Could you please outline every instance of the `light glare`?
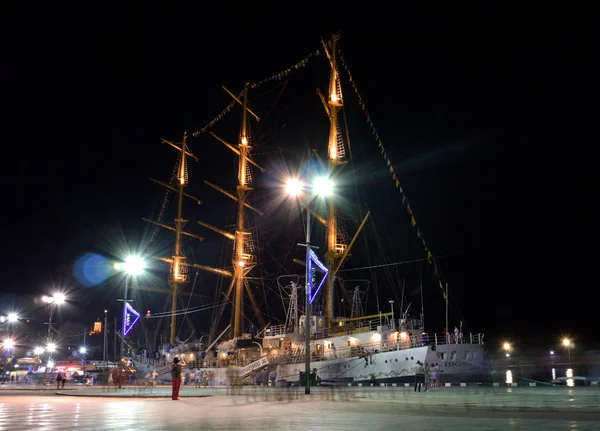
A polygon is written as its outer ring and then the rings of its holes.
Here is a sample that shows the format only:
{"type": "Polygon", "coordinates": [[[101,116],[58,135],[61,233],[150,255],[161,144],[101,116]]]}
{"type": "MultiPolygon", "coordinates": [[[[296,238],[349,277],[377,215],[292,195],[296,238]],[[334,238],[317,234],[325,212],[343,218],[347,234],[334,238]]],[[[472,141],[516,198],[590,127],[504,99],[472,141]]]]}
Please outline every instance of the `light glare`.
{"type": "Polygon", "coordinates": [[[53,296],[54,303],[59,304],[63,304],[66,300],[66,295],[62,293],[58,292],[60,293],[55,293],[53,296]]]}
{"type": "Polygon", "coordinates": [[[8,338],[6,339],[5,339],[3,343],[4,347],[4,348],[8,350],[13,348],[15,345],[14,341],[12,339],[8,338]]]}
{"type": "Polygon", "coordinates": [[[303,189],[303,185],[301,181],[297,179],[291,178],[286,183],[286,188],[285,186],[286,194],[293,197],[299,196],[302,193],[303,189]]]}
{"type": "Polygon", "coordinates": [[[322,197],[326,197],[332,194],[333,190],[333,183],[330,178],[324,177],[320,177],[315,180],[313,188],[314,189],[314,193],[322,197]]]}
{"type": "Polygon", "coordinates": [[[128,274],[133,275],[138,275],[144,272],[145,266],[145,262],[141,257],[137,256],[130,256],[125,259],[124,265],[122,267],[128,274]]]}
{"type": "Polygon", "coordinates": [[[13,312],[14,313],[9,313],[7,317],[9,323],[14,323],[14,322],[18,321],[19,317],[18,314],[13,312]]]}

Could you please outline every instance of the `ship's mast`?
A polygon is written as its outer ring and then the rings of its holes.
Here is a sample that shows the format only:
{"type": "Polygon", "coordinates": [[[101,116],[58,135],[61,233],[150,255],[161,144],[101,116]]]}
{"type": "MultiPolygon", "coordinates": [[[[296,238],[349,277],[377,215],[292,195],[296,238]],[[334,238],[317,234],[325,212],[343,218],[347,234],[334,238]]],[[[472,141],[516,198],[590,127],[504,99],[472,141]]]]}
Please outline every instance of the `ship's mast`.
{"type": "Polygon", "coordinates": [[[172,258],[171,273],[172,291],[172,299],[170,333],[170,345],[175,343],[177,320],[176,314],[177,308],[177,297],[180,284],[188,280],[187,267],[185,264],[185,258],[181,253],[181,241],[184,224],[188,221],[183,219],[182,214],[184,189],[188,184],[188,171],[186,162],[187,142],[187,133],[184,133],[183,140],[181,146],[180,163],[177,175],[177,188],[178,192],[177,199],[177,215],[175,219],[175,226],[176,232],[174,254],[172,258]]]}
{"type": "MultiPolygon", "coordinates": [[[[330,47],[331,51],[328,51],[327,46],[323,43],[324,48],[329,60],[331,69],[329,91],[327,102],[330,127],[327,154],[327,160],[328,176],[334,177],[339,166],[345,164],[345,151],[338,119],[338,114],[343,105],[342,93],[336,61],[336,46],[339,36],[335,35],[331,38],[330,47]]],[[[338,233],[336,220],[335,201],[334,197],[329,197],[328,202],[327,227],[327,250],[325,254],[326,267],[331,269],[336,267],[343,253],[345,246],[338,243],[338,233]]],[[[335,316],[333,307],[334,297],[334,285],[335,277],[332,273],[326,280],[326,316],[327,326],[330,327],[335,316]]]]}
{"type": "MultiPolygon", "coordinates": [[[[171,184],[150,178],[152,181],[177,194],[177,213],[174,220],[175,227],[169,225],[161,222],[143,218],[144,221],[151,223],[155,225],[175,232],[175,245],[173,254],[171,258],[158,258],[161,260],[170,264],[170,276],[169,281],[172,287],[171,293],[172,297],[171,312],[170,334],[169,341],[171,345],[175,343],[177,323],[177,301],[179,292],[181,285],[188,281],[188,264],[185,257],[182,252],[182,236],[188,236],[202,241],[204,238],[182,230],[188,221],[183,218],[183,198],[187,197],[201,205],[202,201],[195,197],[190,195],[184,191],[188,184],[188,168],[187,161],[189,157],[197,161],[199,160],[189,151],[187,140],[187,132],[183,137],[183,142],[179,143],[174,143],[162,138],[162,142],[174,148],[180,153],[178,164],[176,164],[175,178],[176,184],[171,184]]],[[[144,288],[141,290],[146,290],[163,293],[163,289],[151,288],[144,288]]]]}
{"type": "Polygon", "coordinates": [[[237,196],[207,181],[204,183],[232,199],[237,201],[237,209],[236,228],[234,234],[200,221],[198,223],[234,241],[232,258],[233,272],[206,267],[200,268],[232,277],[232,282],[228,296],[233,288],[233,310],[231,318],[232,338],[238,338],[243,334],[244,291],[246,287],[246,276],[256,263],[256,256],[252,253],[251,234],[247,229],[245,209],[250,209],[261,215],[264,214],[248,204],[247,197],[252,190],[250,186],[251,178],[249,166],[252,165],[264,172],[264,169],[254,162],[250,156],[250,137],[248,131],[248,112],[257,120],[261,120],[248,106],[248,86],[246,83],[243,94],[243,99],[241,100],[231,92],[223,87],[226,92],[238,103],[243,107],[241,130],[238,145],[234,146],[210,131],[210,134],[222,143],[238,156],[238,173],[237,196]]]}
{"type": "Polygon", "coordinates": [[[244,297],[243,293],[245,284],[245,276],[249,271],[255,262],[251,255],[246,253],[245,242],[246,244],[246,236],[250,234],[246,231],[244,206],[246,202],[247,195],[252,190],[249,186],[249,174],[247,162],[247,157],[250,150],[250,144],[247,132],[247,98],[248,88],[246,84],[244,90],[241,132],[239,138],[238,177],[237,194],[238,198],[237,219],[234,246],[233,259],[234,277],[235,281],[234,292],[233,333],[233,338],[239,337],[243,331],[243,301],[244,297]]]}
{"type": "MultiPolygon", "coordinates": [[[[338,116],[340,111],[343,107],[342,89],[336,61],[337,50],[336,46],[340,36],[335,34],[327,45],[322,39],[324,51],[329,61],[331,70],[330,77],[329,93],[327,99],[317,90],[330,122],[330,128],[327,153],[327,162],[328,176],[335,181],[339,169],[347,163],[344,144],[338,116]]],[[[336,217],[335,194],[328,198],[328,211],[326,219],[323,219],[327,232],[327,249],[325,255],[326,266],[330,271],[326,281],[326,317],[327,327],[331,328],[335,322],[334,309],[334,284],[337,273],[350,254],[352,247],[370,215],[370,211],[366,214],[349,244],[343,244],[340,240],[339,229],[336,217]]]]}

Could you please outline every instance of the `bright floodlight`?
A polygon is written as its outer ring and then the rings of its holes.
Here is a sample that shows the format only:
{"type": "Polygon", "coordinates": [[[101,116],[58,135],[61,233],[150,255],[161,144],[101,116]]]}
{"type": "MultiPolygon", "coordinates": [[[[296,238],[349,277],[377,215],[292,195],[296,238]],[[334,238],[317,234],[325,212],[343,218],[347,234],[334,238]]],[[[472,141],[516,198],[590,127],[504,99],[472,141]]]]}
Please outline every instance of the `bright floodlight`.
{"type": "Polygon", "coordinates": [[[145,266],[145,262],[141,257],[135,256],[130,256],[125,259],[124,264],[120,267],[128,274],[133,275],[137,275],[141,274],[144,270],[145,266]]]}
{"type": "Polygon", "coordinates": [[[8,350],[13,348],[15,345],[14,341],[12,339],[8,338],[4,340],[3,344],[4,348],[8,350]]]}
{"type": "Polygon", "coordinates": [[[511,347],[509,343],[507,342],[506,341],[503,345],[503,349],[507,351],[510,350],[511,347]]]}
{"type": "Polygon", "coordinates": [[[570,340],[567,338],[566,338],[562,340],[563,345],[567,347],[571,346],[570,345],[570,340]]]}
{"type": "Polygon", "coordinates": [[[83,354],[87,353],[87,348],[83,346],[79,348],[79,353],[83,354]]]}
{"type": "Polygon", "coordinates": [[[333,183],[330,178],[324,177],[320,177],[315,180],[314,185],[314,191],[317,195],[325,197],[330,195],[333,191],[333,187],[334,187],[333,183]]]}
{"type": "Polygon", "coordinates": [[[14,322],[18,321],[19,317],[18,314],[13,312],[14,313],[9,313],[7,317],[9,323],[14,323],[14,322]]]}
{"type": "Polygon", "coordinates": [[[34,354],[36,355],[40,355],[44,352],[44,348],[40,346],[34,348],[34,354]]]}
{"type": "Polygon", "coordinates": [[[65,302],[66,300],[66,295],[63,293],[57,292],[59,293],[55,293],[52,298],[53,298],[53,302],[56,304],[61,304],[65,302]]]}
{"type": "Polygon", "coordinates": [[[47,351],[51,353],[55,351],[57,347],[55,343],[48,343],[46,347],[47,351]]]}
{"type": "Polygon", "coordinates": [[[291,179],[287,180],[285,189],[287,194],[294,197],[297,196],[301,194],[303,190],[303,185],[301,181],[297,179],[291,179]]]}

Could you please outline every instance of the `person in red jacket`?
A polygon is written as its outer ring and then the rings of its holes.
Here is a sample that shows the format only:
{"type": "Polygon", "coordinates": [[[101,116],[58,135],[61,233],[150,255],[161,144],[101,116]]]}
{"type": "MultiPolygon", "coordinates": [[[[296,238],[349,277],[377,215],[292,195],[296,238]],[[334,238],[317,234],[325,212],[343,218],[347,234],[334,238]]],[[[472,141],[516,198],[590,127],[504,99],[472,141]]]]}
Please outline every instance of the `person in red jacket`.
{"type": "Polygon", "coordinates": [[[181,358],[175,357],[171,365],[172,383],[172,400],[179,400],[179,394],[181,386],[182,380],[182,371],[184,366],[187,365],[181,358]]]}

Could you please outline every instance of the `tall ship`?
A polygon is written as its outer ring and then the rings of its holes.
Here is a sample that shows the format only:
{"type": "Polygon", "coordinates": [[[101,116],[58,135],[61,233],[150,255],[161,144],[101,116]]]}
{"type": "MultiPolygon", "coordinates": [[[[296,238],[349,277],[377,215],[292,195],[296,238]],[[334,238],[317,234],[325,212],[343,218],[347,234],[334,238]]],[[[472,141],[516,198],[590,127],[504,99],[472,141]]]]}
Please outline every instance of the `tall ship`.
{"type": "MultiPolygon", "coordinates": [[[[160,220],[145,220],[158,227],[175,232],[173,255],[160,259],[169,264],[172,296],[169,342],[164,344],[159,357],[133,354],[128,357],[138,369],[153,367],[165,371],[175,355],[186,359],[189,378],[215,385],[238,383],[268,383],[282,385],[299,385],[306,376],[311,375],[322,384],[396,384],[413,381],[416,363],[438,366],[442,383],[473,381],[485,378],[484,334],[465,332],[461,323],[450,328],[448,318],[448,285],[439,276],[436,260],[424,242],[426,258],[435,274],[446,308],[445,329],[435,332],[426,332],[422,311],[418,317],[411,316],[409,302],[397,304],[394,312],[394,301],[389,301],[390,309],[365,312],[364,291],[359,286],[346,291],[347,315],[343,315],[338,298],[345,285],[342,268],[348,262],[371,215],[369,210],[360,215],[351,238],[344,226],[344,204],[338,196],[335,186],[343,176],[351,175],[345,131],[344,100],[340,70],[346,71],[363,107],[358,91],[338,48],[339,36],[334,36],[327,42],[323,41],[319,51],[273,77],[280,79],[305,66],[309,58],[322,54],[329,66],[329,84],[325,94],[317,91],[330,125],[325,148],[313,149],[310,159],[295,177],[286,179],[284,188],[305,222],[305,240],[301,245],[304,259],[294,259],[301,273],[277,277],[286,319],[266,321],[260,312],[251,318],[249,310],[259,310],[250,283],[260,277],[255,271],[261,262],[249,213],[261,218],[264,213],[250,202],[253,190],[253,174],[266,171],[253,157],[252,122],[261,119],[250,105],[248,93],[259,85],[247,83],[239,94],[224,89],[233,100],[223,113],[240,106],[242,118],[237,144],[231,143],[209,130],[218,119],[191,137],[207,132],[237,159],[236,191],[232,192],[207,180],[204,184],[228,198],[235,206],[235,225],[229,228],[198,221],[201,227],[220,235],[231,244],[230,264],[222,268],[189,262],[182,251],[182,237],[187,236],[201,241],[202,237],[186,231],[182,203],[186,198],[201,201],[185,192],[188,181],[188,160],[195,159],[186,133],[180,143],[163,141],[178,151],[178,158],[172,183],[154,181],[176,194],[177,212],[173,226],[160,220]],[[178,296],[190,281],[188,273],[193,268],[217,275],[228,282],[227,289],[218,292],[224,304],[213,316],[211,332],[202,337],[192,335],[186,341],[177,339],[178,318],[186,313],[178,305],[178,296]],[[229,325],[221,324],[225,308],[229,311],[229,325]]],[[[391,162],[384,156],[396,187],[403,193],[391,162]]],[[[409,205],[407,223],[416,225],[409,205]]],[[[373,132],[381,152],[385,152],[377,133],[373,132]]]]}

